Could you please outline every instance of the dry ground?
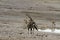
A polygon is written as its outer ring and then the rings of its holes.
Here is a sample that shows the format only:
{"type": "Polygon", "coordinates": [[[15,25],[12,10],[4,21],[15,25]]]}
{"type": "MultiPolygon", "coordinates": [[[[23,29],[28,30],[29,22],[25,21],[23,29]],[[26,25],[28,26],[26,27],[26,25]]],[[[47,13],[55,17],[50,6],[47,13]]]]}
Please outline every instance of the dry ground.
{"type": "Polygon", "coordinates": [[[54,19],[55,19],[56,23],[56,27],[60,28],[60,1],[59,0],[55,1],[52,1],[48,0],[50,1],[44,0],[46,1],[42,0],[44,1],[40,0],[36,1],[38,0],[35,0],[31,1],[33,0],[0,0],[0,40],[60,40],[60,34],[50,33],[46,33],[37,31],[36,30],[34,35],[29,34],[28,36],[28,32],[26,28],[25,30],[26,24],[25,26],[24,20],[26,16],[25,15],[26,13],[30,14],[33,19],[37,24],[39,27],[38,28],[42,27],[40,26],[42,25],[46,25],[46,23],[48,27],[51,27],[51,20],[54,19]],[[42,37],[42,35],[43,35],[43,36],[42,37]]]}

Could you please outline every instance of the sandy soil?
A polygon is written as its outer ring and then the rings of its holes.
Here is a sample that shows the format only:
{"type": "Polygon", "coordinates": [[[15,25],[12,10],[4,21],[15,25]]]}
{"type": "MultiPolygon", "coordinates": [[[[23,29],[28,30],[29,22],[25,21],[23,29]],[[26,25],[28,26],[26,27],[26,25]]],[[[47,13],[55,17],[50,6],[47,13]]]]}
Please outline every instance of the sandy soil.
{"type": "Polygon", "coordinates": [[[56,22],[56,28],[60,28],[60,1],[58,0],[53,1],[55,0],[52,1],[50,0],[49,1],[45,0],[46,1],[42,0],[44,1],[40,0],[0,0],[0,40],[60,40],[60,34],[53,33],[41,32],[35,30],[34,33],[35,34],[28,34],[28,32],[26,26],[24,22],[24,19],[27,17],[25,15],[26,13],[31,15],[31,16],[38,26],[38,28],[42,27],[43,25],[45,28],[46,23],[48,27],[51,27],[51,22],[54,18],[56,22]],[[42,25],[42,26],[41,27],[41,25],[42,25]]]}

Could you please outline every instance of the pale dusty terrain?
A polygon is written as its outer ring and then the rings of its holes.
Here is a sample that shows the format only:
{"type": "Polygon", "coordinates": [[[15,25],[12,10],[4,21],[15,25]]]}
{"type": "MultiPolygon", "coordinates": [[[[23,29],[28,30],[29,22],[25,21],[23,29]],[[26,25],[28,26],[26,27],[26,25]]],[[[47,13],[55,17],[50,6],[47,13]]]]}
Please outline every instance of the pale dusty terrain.
{"type": "Polygon", "coordinates": [[[59,0],[55,0],[54,2],[54,0],[52,1],[48,0],[50,1],[44,0],[46,1],[42,0],[44,1],[38,0],[0,0],[0,40],[60,40],[60,34],[53,33],[49,33],[41,32],[35,30],[35,34],[33,35],[29,34],[28,36],[28,32],[26,26],[24,22],[24,19],[27,17],[25,15],[26,13],[31,15],[31,16],[38,26],[38,28],[43,27],[40,25],[44,25],[45,27],[46,23],[48,27],[51,27],[51,23],[52,19],[55,19],[56,23],[56,28],[60,28],[60,1],[59,0]],[[42,37],[42,35],[43,35],[43,36],[42,37]]]}

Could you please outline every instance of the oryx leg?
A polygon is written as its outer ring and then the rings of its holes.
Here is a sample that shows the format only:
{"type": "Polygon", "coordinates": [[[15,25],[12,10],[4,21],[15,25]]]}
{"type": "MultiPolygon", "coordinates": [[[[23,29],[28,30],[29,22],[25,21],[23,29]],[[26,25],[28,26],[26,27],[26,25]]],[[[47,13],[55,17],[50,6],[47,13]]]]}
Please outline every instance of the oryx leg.
{"type": "Polygon", "coordinates": [[[33,29],[33,35],[34,33],[34,27],[33,29]]]}
{"type": "Polygon", "coordinates": [[[32,28],[30,28],[30,34],[32,34],[32,28]]]}
{"type": "Polygon", "coordinates": [[[28,35],[29,33],[29,27],[28,29],[28,35]]]}

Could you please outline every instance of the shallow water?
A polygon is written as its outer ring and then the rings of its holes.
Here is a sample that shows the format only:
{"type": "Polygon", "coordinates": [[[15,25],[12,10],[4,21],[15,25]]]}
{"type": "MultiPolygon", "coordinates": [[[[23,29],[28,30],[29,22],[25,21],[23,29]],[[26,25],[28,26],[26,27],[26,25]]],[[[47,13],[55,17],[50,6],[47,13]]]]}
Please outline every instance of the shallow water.
{"type": "Polygon", "coordinates": [[[38,31],[45,32],[56,33],[60,33],[60,29],[46,29],[44,30],[38,29],[38,31]]]}

